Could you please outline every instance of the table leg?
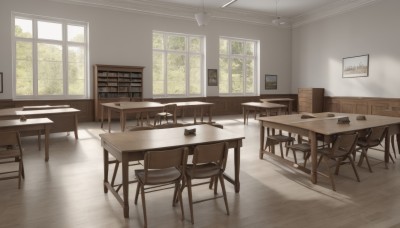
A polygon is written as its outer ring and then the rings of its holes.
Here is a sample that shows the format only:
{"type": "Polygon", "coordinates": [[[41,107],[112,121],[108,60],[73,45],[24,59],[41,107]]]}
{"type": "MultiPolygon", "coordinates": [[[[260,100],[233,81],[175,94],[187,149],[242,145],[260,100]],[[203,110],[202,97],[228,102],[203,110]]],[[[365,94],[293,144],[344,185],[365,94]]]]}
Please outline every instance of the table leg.
{"type": "Polygon", "coordinates": [[[120,122],[121,132],[124,132],[125,128],[125,118],[124,111],[121,110],[120,113],[120,122]]]}
{"type": "Polygon", "coordinates": [[[47,125],[45,127],[45,161],[47,162],[49,159],[49,137],[50,127],[51,126],[47,125]]]}
{"type": "Polygon", "coordinates": [[[263,159],[264,151],[264,147],[263,149],[264,144],[265,134],[265,128],[260,120],[260,143],[259,158],[262,159],[263,159]]]}
{"type": "Polygon", "coordinates": [[[201,123],[203,123],[203,119],[204,113],[203,107],[201,107],[200,112],[201,123]]]}
{"type": "Polygon", "coordinates": [[[212,123],[212,109],[210,105],[209,108],[208,112],[209,116],[209,123],[212,123]]]}
{"type": "Polygon", "coordinates": [[[311,179],[312,183],[316,184],[317,182],[317,146],[316,133],[311,131],[309,133],[309,138],[311,142],[311,162],[312,166],[311,171],[311,179]]]}
{"type": "Polygon", "coordinates": [[[239,178],[240,174],[240,148],[238,145],[234,150],[234,155],[235,173],[235,191],[237,194],[240,190],[240,182],[239,178]]]}
{"type": "Polygon", "coordinates": [[[101,128],[103,128],[104,113],[104,106],[102,106],[101,109],[101,128]]]}
{"type": "Polygon", "coordinates": [[[385,159],[384,163],[385,161],[385,167],[387,170],[388,166],[389,159],[390,147],[390,138],[389,134],[386,134],[385,141],[385,154],[384,159],[385,157],[384,161],[385,159]]]}
{"type": "Polygon", "coordinates": [[[288,106],[288,113],[289,115],[292,114],[292,107],[293,109],[292,105],[292,101],[289,101],[288,106]]]}
{"type": "Polygon", "coordinates": [[[246,110],[244,105],[242,109],[243,111],[243,118],[244,122],[243,122],[245,126],[246,124],[246,110]]]}
{"type": "Polygon", "coordinates": [[[125,157],[123,155],[122,162],[122,176],[123,194],[123,203],[124,213],[124,217],[127,218],[129,217],[129,177],[128,163],[127,159],[123,158],[125,157]]]}
{"type": "Polygon", "coordinates": [[[75,139],[78,139],[78,117],[76,113],[74,116],[74,131],[75,139]]]}
{"type": "Polygon", "coordinates": [[[108,131],[111,132],[111,109],[108,109],[108,131]]]}
{"type": "Polygon", "coordinates": [[[198,123],[197,122],[197,117],[196,108],[192,109],[194,110],[194,115],[193,113],[194,117],[194,124],[198,123]]]}
{"type": "Polygon", "coordinates": [[[103,157],[104,173],[104,180],[103,184],[104,189],[104,193],[107,193],[108,191],[108,189],[106,185],[108,182],[108,178],[109,162],[108,151],[104,149],[103,150],[103,157]]]}
{"type": "Polygon", "coordinates": [[[396,134],[397,145],[398,147],[399,155],[400,153],[400,134],[396,134]]]}

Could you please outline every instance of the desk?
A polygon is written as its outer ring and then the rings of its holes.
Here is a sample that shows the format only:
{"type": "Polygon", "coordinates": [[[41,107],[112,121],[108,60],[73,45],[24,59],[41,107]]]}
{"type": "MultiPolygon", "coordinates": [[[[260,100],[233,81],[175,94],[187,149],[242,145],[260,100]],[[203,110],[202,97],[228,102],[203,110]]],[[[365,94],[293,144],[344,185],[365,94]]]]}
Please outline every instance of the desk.
{"type": "MultiPolygon", "coordinates": [[[[111,103],[102,103],[101,116],[101,128],[103,128],[104,112],[105,109],[109,110],[108,111],[108,131],[111,132],[111,125],[110,127],[111,119],[111,111],[119,113],[121,132],[125,131],[126,121],[126,114],[133,113],[137,113],[155,111],[159,111],[161,112],[165,106],[165,104],[161,104],[156,102],[115,102],[111,103]]],[[[176,114],[173,116],[175,116],[174,123],[176,123],[176,114]]]]}
{"type": "Polygon", "coordinates": [[[32,119],[27,119],[26,121],[14,120],[0,120],[0,131],[20,131],[18,132],[37,130],[41,131],[43,130],[45,134],[45,161],[49,161],[49,139],[50,125],[54,122],[47,118],[34,118],[32,119]]]}
{"type": "Polygon", "coordinates": [[[260,121],[260,159],[262,159],[264,154],[271,154],[263,150],[265,134],[265,127],[283,130],[305,136],[309,138],[311,142],[311,160],[312,164],[311,175],[311,180],[313,184],[317,183],[317,146],[316,133],[321,134],[328,137],[337,134],[358,131],[374,127],[385,126],[389,126],[388,135],[385,140],[385,165],[387,165],[389,158],[390,135],[397,135],[397,143],[400,150],[400,118],[371,115],[365,115],[367,120],[356,120],[356,117],[360,114],[355,114],[333,113],[335,117],[328,117],[326,113],[319,113],[317,114],[313,114],[316,118],[306,119],[301,119],[301,114],[277,116],[271,117],[261,117],[257,119],[260,121]],[[350,121],[350,124],[337,124],[337,119],[345,116],[349,117],[350,121]]]}
{"type": "Polygon", "coordinates": [[[74,130],[75,138],[78,139],[78,130],[77,132],[78,124],[78,119],[77,115],[80,110],[73,108],[57,108],[51,109],[29,110],[24,110],[21,106],[21,108],[0,109],[0,119],[18,119],[22,116],[29,118],[48,118],[55,123],[51,127],[50,133],[67,132],[74,130]]]}
{"type": "Polygon", "coordinates": [[[269,99],[260,99],[260,101],[266,103],[266,102],[270,103],[274,103],[287,105],[288,109],[288,114],[292,114],[293,107],[293,103],[294,99],[290,98],[271,98],[269,99]]]}
{"type": "Polygon", "coordinates": [[[243,106],[243,112],[244,124],[248,123],[248,110],[256,108],[257,109],[261,110],[265,110],[266,115],[269,116],[270,116],[271,111],[276,111],[279,113],[287,107],[286,105],[277,104],[273,103],[269,103],[251,102],[248,102],[240,104],[243,106]]]}
{"type": "Polygon", "coordinates": [[[188,136],[184,136],[184,127],[129,132],[100,134],[104,160],[104,192],[107,193],[109,189],[124,208],[124,216],[129,218],[129,186],[128,182],[129,180],[128,165],[129,161],[143,160],[145,151],[167,149],[177,147],[188,147],[191,151],[197,145],[211,143],[221,142],[225,141],[229,143],[229,148],[234,148],[234,155],[235,175],[234,179],[224,175],[229,182],[234,184],[236,193],[240,191],[239,171],[240,169],[240,148],[242,145],[243,135],[231,132],[225,129],[221,129],[208,125],[197,125],[190,128],[196,128],[196,135],[188,136]],[[122,178],[123,198],[117,193],[113,186],[112,187],[108,180],[109,154],[112,154],[122,165],[122,178]]]}
{"type": "Polygon", "coordinates": [[[194,115],[194,124],[198,123],[197,122],[197,114],[196,109],[200,109],[200,116],[201,122],[203,122],[204,112],[206,108],[207,110],[209,119],[208,122],[212,122],[212,114],[211,109],[214,104],[213,103],[197,101],[191,101],[187,102],[177,102],[167,103],[170,104],[175,104],[177,105],[177,109],[178,111],[180,110],[182,114],[182,118],[184,117],[184,113],[185,109],[189,109],[187,108],[193,109],[194,115]]]}

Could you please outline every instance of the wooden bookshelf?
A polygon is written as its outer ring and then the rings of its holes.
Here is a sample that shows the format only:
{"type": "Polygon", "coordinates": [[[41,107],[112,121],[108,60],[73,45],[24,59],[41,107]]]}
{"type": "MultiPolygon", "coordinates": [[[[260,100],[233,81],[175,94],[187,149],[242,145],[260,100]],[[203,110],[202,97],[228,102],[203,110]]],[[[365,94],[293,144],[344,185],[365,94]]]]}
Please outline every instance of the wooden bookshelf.
{"type": "Polygon", "coordinates": [[[144,67],[140,66],[129,66],[109,65],[105,65],[97,64],[93,66],[94,82],[94,100],[95,120],[99,120],[101,116],[101,103],[113,102],[126,101],[142,101],[143,97],[143,71],[144,67]]]}

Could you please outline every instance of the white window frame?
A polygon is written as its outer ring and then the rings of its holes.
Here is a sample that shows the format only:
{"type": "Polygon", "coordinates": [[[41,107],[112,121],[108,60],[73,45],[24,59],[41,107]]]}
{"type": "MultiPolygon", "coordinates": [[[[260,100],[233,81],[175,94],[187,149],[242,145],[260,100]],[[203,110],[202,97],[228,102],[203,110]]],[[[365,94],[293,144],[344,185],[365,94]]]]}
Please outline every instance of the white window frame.
{"type": "MultiPolygon", "coordinates": [[[[229,80],[229,93],[219,93],[220,96],[258,96],[260,93],[259,86],[259,64],[260,60],[259,56],[260,56],[259,52],[260,48],[260,41],[256,40],[247,39],[241,38],[228,37],[220,36],[218,42],[218,48],[221,39],[225,39],[228,40],[228,51],[227,49],[228,54],[221,54],[219,50],[218,51],[219,56],[218,59],[219,62],[220,57],[225,57],[229,59],[229,66],[228,70],[229,80]],[[243,89],[244,89],[243,93],[232,93],[232,85],[231,60],[238,57],[243,58],[245,63],[249,56],[247,55],[243,55],[231,54],[231,47],[230,43],[233,41],[250,42],[254,42],[255,46],[254,55],[255,56],[251,58],[254,59],[254,79],[253,77],[254,85],[253,92],[246,92],[246,77],[243,77],[243,89]]],[[[244,64],[243,71],[243,75],[245,75],[246,69],[246,64],[244,64]]]]}
{"type": "Polygon", "coordinates": [[[205,43],[206,41],[205,36],[201,35],[188,34],[167,32],[161,31],[155,31],[155,29],[152,33],[152,38],[154,33],[158,33],[163,34],[163,44],[164,46],[162,50],[152,48],[152,56],[154,52],[159,52],[163,54],[164,58],[163,57],[164,65],[164,83],[164,95],[155,95],[152,90],[152,94],[153,98],[173,98],[196,97],[205,97],[205,55],[206,57],[205,50],[205,43]],[[167,93],[167,87],[168,83],[167,78],[168,73],[167,70],[167,57],[168,53],[178,53],[186,55],[186,94],[182,95],[175,95],[167,93]],[[200,95],[191,95],[189,92],[190,82],[189,78],[190,68],[190,56],[193,55],[200,55],[201,66],[200,77],[200,95]],[[166,37],[171,36],[186,36],[185,51],[167,50],[167,46],[166,37]],[[189,47],[189,41],[191,37],[195,37],[200,38],[201,42],[200,49],[200,53],[190,52],[189,47]]]}
{"type": "Polygon", "coordinates": [[[26,14],[22,13],[12,12],[12,23],[11,27],[12,51],[13,76],[12,80],[13,84],[13,99],[18,100],[30,100],[34,99],[41,100],[74,99],[88,99],[90,92],[89,78],[90,74],[89,59],[89,25],[87,22],[83,22],[65,19],[56,18],[26,14]],[[63,68],[63,95],[38,95],[38,64],[37,47],[38,43],[53,44],[61,45],[63,48],[62,56],[63,68]],[[32,43],[32,52],[33,81],[33,95],[16,95],[16,43],[19,41],[32,43]],[[76,46],[83,47],[85,52],[85,61],[84,65],[85,69],[84,82],[84,95],[68,95],[68,46],[76,46]],[[39,39],[37,31],[38,31],[37,24],[38,21],[42,21],[62,24],[62,41],[43,39],[39,39]],[[16,18],[32,20],[32,38],[23,38],[15,36],[15,20],[16,18]],[[68,25],[84,27],[85,39],[83,43],[79,42],[68,41],[67,32],[67,27],[68,25]]]}

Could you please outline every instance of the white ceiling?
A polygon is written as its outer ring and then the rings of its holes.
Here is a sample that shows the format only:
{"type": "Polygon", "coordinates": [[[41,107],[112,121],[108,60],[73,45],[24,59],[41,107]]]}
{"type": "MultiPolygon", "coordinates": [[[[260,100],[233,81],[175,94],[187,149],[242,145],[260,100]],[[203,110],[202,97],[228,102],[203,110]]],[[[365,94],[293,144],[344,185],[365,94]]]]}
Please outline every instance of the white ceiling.
{"type": "MultiPolygon", "coordinates": [[[[200,0],[50,0],[59,2],[68,3],[126,11],[154,14],[161,16],[174,17],[183,19],[194,20],[194,14],[201,11],[203,2],[200,0]]],[[[350,11],[363,6],[384,0],[278,0],[278,16],[282,17],[289,22],[286,27],[296,27],[310,22],[350,11]]],[[[211,20],[227,20],[264,25],[272,25],[272,19],[274,19],[276,14],[276,0],[238,0],[225,9],[220,7],[231,0],[204,0],[205,10],[211,17],[211,20]]]]}

